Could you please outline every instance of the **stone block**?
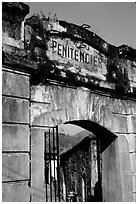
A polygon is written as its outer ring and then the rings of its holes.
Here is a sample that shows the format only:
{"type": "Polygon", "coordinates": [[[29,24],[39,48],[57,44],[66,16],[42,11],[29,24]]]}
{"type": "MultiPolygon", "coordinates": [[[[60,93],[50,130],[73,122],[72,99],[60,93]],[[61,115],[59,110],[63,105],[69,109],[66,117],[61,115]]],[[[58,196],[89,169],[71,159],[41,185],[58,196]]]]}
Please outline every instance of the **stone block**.
{"type": "Polygon", "coordinates": [[[30,133],[29,126],[25,125],[11,125],[3,124],[2,129],[2,150],[5,151],[29,151],[29,141],[30,133]]]}
{"type": "Polygon", "coordinates": [[[29,98],[29,76],[21,75],[13,72],[13,73],[5,71],[3,71],[2,78],[2,93],[8,95],[14,96],[18,96],[22,97],[29,98]]]}
{"type": "Polygon", "coordinates": [[[128,133],[132,133],[135,134],[136,132],[136,116],[134,115],[129,115],[128,118],[128,133]]]}
{"type": "Polygon", "coordinates": [[[3,97],[2,100],[2,121],[5,122],[12,122],[25,123],[29,123],[29,101],[27,100],[14,98],[8,97],[3,97]]]}
{"type": "Polygon", "coordinates": [[[28,182],[18,182],[16,183],[3,183],[2,186],[2,202],[29,202],[30,200],[30,190],[28,186],[28,182]]]}
{"type": "Polygon", "coordinates": [[[123,172],[126,170],[132,171],[131,170],[130,161],[129,154],[128,154],[125,152],[121,152],[119,156],[120,156],[121,167],[120,167],[123,172]]]}
{"type": "Polygon", "coordinates": [[[32,105],[31,108],[31,124],[37,126],[56,126],[56,125],[64,123],[66,120],[67,115],[71,112],[69,112],[65,113],[67,112],[64,110],[60,110],[48,112],[46,111],[47,107],[46,105],[45,108],[43,104],[44,109],[40,109],[42,108],[42,104],[41,107],[39,105],[36,109],[36,106],[32,105]],[[43,112],[42,114],[40,113],[43,112]]]}
{"type": "Polygon", "coordinates": [[[129,156],[128,152],[129,154],[129,144],[127,138],[126,139],[125,135],[120,134],[122,135],[118,134],[118,139],[119,143],[120,153],[125,153],[129,156]]]}
{"type": "MultiPolygon", "coordinates": [[[[34,123],[34,121],[37,117],[37,121],[39,118],[39,122],[41,119],[41,117],[44,117],[42,116],[48,112],[49,104],[36,103],[32,102],[31,105],[31,122],[34,123]]],[[[43,124],[39,123],[39,125],[41,125],[43,124]]],[[[43,123],[43,120],[42,121],[43,123]]],[[[45,124],[45,121],[44,122],[45,124]]]]}
{"type": "Polygon", "coordinates": [[[120,114],[120,115],[123,114],[135,114],[136,112],[136,102],[131,100],[123,100],[115,98],[111,98],[111,108],[113,113],[120,114]]]}
{"type": "Polygon", "coordinates": [[[31,153],[32,159],[31,166],[32,172],[31,176],[32,192],[32,201],[39,202],[45,201],[45,187],[44,170],[44,133],[46,130],[47,129],[32,128],[31,135],[31,153]]]}
{"type": "Polygon", "coordinates": [[[136,202],[136,193],[133,193],[133,202],[136,202]]]}
{"type": "Polygon", "coordinates": [[[136,101],[129,100],[124,102],[128,103],[127,104],[127,107],[129,114],[136,115],[136,101]]]}
{"type": "Polygon", "coordinates": [[[131,166],[131,170],[134,174],[136,171],[136,153],[134,152],[135,153],[130,153],[130,158],[131,166]]]}
{"type": "Polygon", "coordinates": [[[123,100],[114,98],[110,99],[112,100],[112,106],[111,104],[112,108],[112,112],[118,114],[127,114],[129,110],[127,108],[127,103],[123,100]]]}
{"type": "Polygon", "coordinates": [[[116,114],[115,113],[112,117],[112,124],[111,128],[112,132],[121,133],[128,133],[128,123],[127,116],[116,114]]]}
{"type": "Polygon", "coordinates": [[[29,178],[29,155],[24,153],[19,153],[17,154],[13,153],[9,154],[11,153],[7,154],[3,154],[2,159],[2,181],[11,181],[27,179],[29,178]]]}
{"type": "Polygon", "coordinates": [[[46,86],[36,85],[38,86],[32,85],[31,88],[31,100],[34,101],[48,103],[50,103],[50,90],[48,89],[51,89],[46,86]]]}
{"type": "Polygon", "coordinates": [[[136,134],[126,134],[125,137],[127,138],[129,145],[129,152],[135,152],[136,150],[136,134]]]}
{"type": "Polygon", "coordinates": [[[122,200],[122,190],[121,179],[120,168],[118,159],[119,155],[118,138],[114,141],[114,142],[110,144],[106,150],[102,153],[102,181],[103,201],[106,202],[121,202],[122,200]]]}
{"type": "Polygon", "coordinates": [[[132,133],[136,133],[136,116],[131,116],[131,124],[132,130],[131,131],[132,133]]]}
{"type": "Polygon", "coordinates": [[[111,130],[112,124],[112,119],[113,115],[110,109],[109,108],[105,108],[103,116],[103,126],[106,128],[111,130]]]}
{"type": "Polygon", "coordinates": [[[133,193],[136,192],[136,173],[133,173],[132,175],[133,187],[133,193]]]}
{"type": "Polygon", "coordinates": [[[123,188],[122,194],[123,200],[123,202],[132,202],[133,200],[133,192],[132,181],[132,177],[130,171],[129,171],[126,170],[122,171],[121,181],[123,188]]]}
{"type": "Polygon", "coordinates": [[[129,149],[129,145],[127,140],[125,136],[123,135],[119,135],[118,138],[119,149],[118,156],[118,161],[121,174],[121,178],[122,194],[123,202],[129,201],[133,201],[133,197],[132,192],[133,192],[132,187],[132,178],[131,165],[129,149]]]}

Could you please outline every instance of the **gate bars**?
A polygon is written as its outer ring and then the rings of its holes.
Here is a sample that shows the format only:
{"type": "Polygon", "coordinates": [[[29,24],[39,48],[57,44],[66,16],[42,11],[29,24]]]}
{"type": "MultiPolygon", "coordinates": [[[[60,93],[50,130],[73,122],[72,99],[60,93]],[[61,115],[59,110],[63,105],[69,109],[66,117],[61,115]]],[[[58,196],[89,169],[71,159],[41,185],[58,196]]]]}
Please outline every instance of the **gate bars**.
{"type": "Polygon", "coordinates": [[[50,128],[47,132],[44,133],[44,151],[45,175],[46,193],[46,202],[60,202],[60,175],[59,156],[59,145],[58,130],[58,126],[50,128]]]}

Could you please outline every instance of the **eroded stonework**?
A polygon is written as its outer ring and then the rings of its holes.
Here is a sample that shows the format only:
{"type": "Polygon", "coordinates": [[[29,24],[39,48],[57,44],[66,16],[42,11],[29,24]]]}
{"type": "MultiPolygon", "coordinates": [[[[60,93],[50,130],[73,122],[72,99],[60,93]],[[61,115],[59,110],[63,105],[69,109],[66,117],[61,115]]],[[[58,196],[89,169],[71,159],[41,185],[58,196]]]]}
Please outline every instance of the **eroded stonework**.
{"type": "Polygon", "coordinates": [[[22,202],[46,202],[46,197],[44,163],[44,134],[51,127],[75,120],[76,122],[84,121],[94,128],[97,128],[97,134],[101,140],[107,142],[110,137],[114,136],[113,142],[107,146],[101,153],[102,159],[102,187],[103,201],[135,201],[136,193],[136,95],[136,50],[124,45],[117,47],[111,45],[94,33],[89,30],[87,25],[80,26],[60,20],[37,16],[33,16],[24,22],[24,17],[29,13],[29,7],[23,3],[3,2],[2,57],[3,81],[2,87],[3,115],[3,143],[2,147],[3,159],[3,201],[22,202]]]}

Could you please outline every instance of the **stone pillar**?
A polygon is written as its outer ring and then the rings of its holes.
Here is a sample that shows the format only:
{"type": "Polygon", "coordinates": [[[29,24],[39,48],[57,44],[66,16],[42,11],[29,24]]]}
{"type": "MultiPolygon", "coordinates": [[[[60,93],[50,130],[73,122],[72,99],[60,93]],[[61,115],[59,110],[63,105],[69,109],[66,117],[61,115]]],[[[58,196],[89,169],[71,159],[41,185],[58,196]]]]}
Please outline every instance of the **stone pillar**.
{"type": "Polygon", "coordinates": [[[29,11],[29,7],[22,3],[4,2],[2,3],[3,15],[2,27],[3,47],[3,54],[2,77],[2,184],[2,202],[30,202],[30,124],[29,126],[30,120],[29,112],[30,100],[30,74],[25,71],[23,66],[20,70],[21,62],[20,58],[23,53],[23,36],[22,29],[23,21],[25,16],[29,11]],[[16,60],[14,58],[16,55],[16,60]]]}

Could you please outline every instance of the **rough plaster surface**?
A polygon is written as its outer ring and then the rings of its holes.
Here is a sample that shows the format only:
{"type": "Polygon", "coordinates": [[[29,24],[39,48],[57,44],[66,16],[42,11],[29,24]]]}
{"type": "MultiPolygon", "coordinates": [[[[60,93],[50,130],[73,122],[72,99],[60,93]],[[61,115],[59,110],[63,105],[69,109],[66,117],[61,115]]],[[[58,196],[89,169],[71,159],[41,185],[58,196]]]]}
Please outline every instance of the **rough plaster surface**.
{"type": "MultiPolygon", "coordinates": [[[[123,100],[109,96],[93,93],[89,89],[79,88],[69,88],[62,86],[57,86],[46,84],[32,85],[30,94],[30,80],[25,73],[21,75],[14,72],[10,73],[4,70],[3,75],[3,84],[2,88],[3,94],[3,131],[4,135],[3,144],[3,178],[5,182],[15,180],[11,183],[3,183],[3,201],[8,201],[19,202],[23,201],[28,202],[32,199],[32,201],[45,201],[44,166],[44,151],[43,136],[47,126],[55,126],[71,120],[91,120],[103,126],[118,135],[118,139],[115,140],[103,154],[103,196],[105,201],[132,201],[132,191],[134,201],[136,196],[135,180],[136,170],[135,164],[136,152],[135,145],[136,123],[136,110],[135,101],[131,100],[123,100]],[[31,156],[31,179],[30,176],[30,168],[29,164],[30,160],[29,153],[31,156]],[[31,93],[31,108],[29,99],[31,93]],[[29,123],[31,130],[27,128],[29,123]],[[31,189],[30,187],[29,178],[31,181],[31,189]],[[31,134],[31,144],[29,142],[31,134]]],[[[87,64],[83,64],[87,71],[77,61],[67,61],[67,59],[62,59],[57,55],[53,56],[49,50],[47,53],[50,60],[57,60],[54,69],[49,65],[45,64],[46,56],[46,50],[45,29],[32,29],[30,25],[25,25],[28,27],[29,35],[25,31],[25,40],[22,20],[23,22],[25,16],[29,11],[29,7],[21,3],[8,3],[4,2],[3,13],[3,40],[3,49],[4,63],[8,63],[10,69],[10,64],[16,69],[23,69],[27,67],[27,71],[34,68],[34,70],[45,69],[41,74],[45,80],[50,72],[51,73],[63,80],[68,75],[62,69],[64,64],[67,70],[72,77],[77,70],[69,63],[72,62],[75,67],[79,66],[81,74],[84,78],[77,77],[75,82],[85,82],[85,87],[88,81],[95,86],[97,82],[99,86],[114,90],[117,88],[124,93],[134,93],[136,85],[136,64],[134,60],[120,59],[116,62],[116,56],[111,55],[114,58],[109,67],[107,58],[98,51],[90,47],[91,53],[98,57],[102,57],[102,61],[101,69],[97,69],[100,74],[94,72],[92,77],[98,78],[99,82],[95,81],[89,81],[89,77],[85,79],[85,75],[93,73],[88,72],[90,68],[87,64]],[[38,59],[34,61],[30,58],[35,56],[38,59]],[[29,44],[25,45],[28,36],[29,44]],[[36,39],[39,47],[35,47],[36,39]],[[38,58],[42,61],[41,67],[38,58]],[[60,60],[61,64],[57,64],[58,60],[60,60]],[[37,37],[42,40],[37,41],[37,37]],[[59,75],[53,71],[58,71],[59,75]],[[5,44],[9,45],[8,49],[5,44]],[[109,79],[105,82],[106,77],[109,79]],[[16,8],[16,12],[12,12],[16,8]],[[116,64],[114,67],[114,59],[116,64]],[[115,67],[116,71],[112,71],[115,67]],[[45,48],[42,49],[42,44],[45,48]]],[[[111,47],[115,51],[111,46],[96,35],[92,33],[86,32],[78,26],[61,21],[59,25],[54,24],[54,28],[61,32],[67,32],[75,37],[84,37],[89,43],[93,42],[95,46],[103,51],[107,54],[111,47]],[[96,44],[96,39],[100,40],[100,44],[96,44]],[[75,34],[76,30],[81,33],[75,34]]],[[[70,45],[75,47],[74,43],[70,41],[70,45]]],[[[59,44],[62,39],[58,38],[59,44]]],[[[68,42],[66,37],[64,43],[68,42]]]]}
{"type": "MultiPolygon", "coordinates": [[[[70,88],[57,86],[53,85],[40,85],[36,86],[31,86],[31,97],[35,102],[35,107],[33,100],[31,107],[31,124],[37,126],[42,126],[41,134],[35,134],[35,137],[43,137],[44,131],[45,126],[53,126],[61,124],[67,121],[76,120],[91,120],[105,127],[119,136],[119,140],[113,142],[102,155],[103,159],[103,195],[105,201],[123,201],[127,200],[132,201],[133,197],[132,182],[132,175],[131,171],[130,166],[134,169],[135,160],[130,157],[134,157],[129,154],[130,149],[134,148],[134,137],[128,138],[126,144],[122,142],[122,138],[124,134],[126,139],[130,134],[127,133],[132,133],[132,129],[135,133],[135,129],[131,123],[135,123],[133,119],[136,112],[135,106],[135,102],[130,100],[125,101],[123,100],[101,95],[94,93],[90,92],[90,90],[79,88],[74,89],[70,88]],[[123,163],[123,161],[128,161],[127,163],[123,163]],[[130,145],[129,139],[132,141],[130,145]],[[127,197],[124,196],[127,192],[127,197]],[[126,188],[126,181],[128,182],[126,188]],[[36,102],[38,99],[38,103],[36,102]]],[[[40,186],[37,181],[39,179],[34,178],[35,185],[38,185],[43,190],[42,184],[42,180],[40,186]]],[[[39,160],[35,159],[36,164],[42,168],[43,164],[39,160]]],[[[133,190],[135,184],[133,180],[133,190]]],[[[37,148],[37,145],[34,146],[37,148]]],[[[36,173],[36,169],[34,173],[36,173]]]]}

